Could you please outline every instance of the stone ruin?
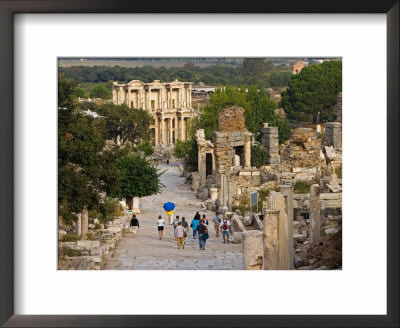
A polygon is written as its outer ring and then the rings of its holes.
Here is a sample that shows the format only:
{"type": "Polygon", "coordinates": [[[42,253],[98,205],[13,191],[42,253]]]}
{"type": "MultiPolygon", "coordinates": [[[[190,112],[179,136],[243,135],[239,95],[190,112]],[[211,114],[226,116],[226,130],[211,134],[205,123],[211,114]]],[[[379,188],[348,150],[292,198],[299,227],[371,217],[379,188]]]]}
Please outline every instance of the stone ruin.
{"type": "Polygon", "coordinates": [[[230,217],[234,234],[234,242],[243,243],[244,259],[244,268],[251,270],[302,270],[324,268],[323,250],[319,249],[320,245],[329,244],[329,238],[341,234],[342,184],[335,171],[342,166],[342,142],[340,122],[329,122],[324,125],[304,126],[293,129],[291,139],[279,146],[278,129],[265,123],[262,129],[262,146],[270,155],[268,163],[260,168],[251,167],[251,156],[252,134],[245,128],[244,109],[234,106],[221,111],[218,118],[219,128],[212,133],[212,140],[205,140],[204,130],[198,130],[196,137],[198,145],[198,173],[193,173],[192,188],[198,192],[198,197],[204,200],[208,209],[226,214],[230,217]],[[243,216],[231,211],[234,206],[238,206],[243,199],[249,198],[250,191],[269,190],[269,195],[263,202],[263,208],[257,213],[247,213],[243,216]],[[309,193],[294,193],[294,186],[301,181],[310,185],[309,193]]]}

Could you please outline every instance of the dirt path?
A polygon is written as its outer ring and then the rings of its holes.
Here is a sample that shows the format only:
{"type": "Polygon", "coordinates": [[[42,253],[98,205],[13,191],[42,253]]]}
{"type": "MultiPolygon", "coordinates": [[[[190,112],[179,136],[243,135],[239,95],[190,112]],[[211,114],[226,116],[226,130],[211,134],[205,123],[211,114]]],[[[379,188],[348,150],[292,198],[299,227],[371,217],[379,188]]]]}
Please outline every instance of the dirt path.
{"type": "Polygon", "coordinates": [[[160,179],[165,186],[162,193],[141,199],[142,211],[138,216],[140,227],[137,235],[134,239],[131,234],[125,234],[111,258],[107,261],[102,269],[109,270],[150,270],[154,269],[163,270],[170,269],[175,270],[179,269],[188,270],[206,270],[210,269],[221,270],[242,270],[242,244],[223,244],[221,237],[216,238],[213,226],[211,222],[214,213],[201,208],[201,203],[196,198],[194,192],[190,190],[190,186],[184,184],[185,178],[179,176],[179,170],[176,164],[160,165],[162,170],[167,170],[160,179]],[[173,234],[173,227],[169,225],[166,226],[163,239],[159,241],[157,230],[157,217],[161,214],[167,224],[167,218],[162,206],[167,201],[174,202],[176,206],[174,216],[185,217],[189,224],[196,211],[206,215],[210,222],[210,237],[207,241],[206,250],[200,250],[197,239],[192,239],[191,229],[185,245],[185,249],[178,250],[173,234]]]}

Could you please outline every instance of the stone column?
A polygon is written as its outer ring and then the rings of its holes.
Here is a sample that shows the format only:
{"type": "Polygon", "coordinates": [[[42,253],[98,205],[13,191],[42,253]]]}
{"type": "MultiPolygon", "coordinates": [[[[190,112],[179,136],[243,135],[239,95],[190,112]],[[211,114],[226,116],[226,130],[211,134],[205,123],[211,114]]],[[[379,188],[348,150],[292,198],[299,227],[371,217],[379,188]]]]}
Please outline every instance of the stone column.
{"type": "Polygon", "coordinates": [[[228,211],[231,212],[232,212],[232,182],[230,177],[228,180],[227,192],[228,204],[228,211]]]}
{"type": "Polygon", "coordinates": [[[285,202],[285,211],[287,215],[288,227],[286,239],[286,244],[287,242],[286,249],[287,253],[286,255],[290,269],[294,269],[293,259],[294,257],[294,240],[293,238],[294,234],[293,223],[294,219],[293,210],[293,187],[290,185],[280,185],[279,192],[284,196],[285,202]]]}
{"type": "Polygon", "coordinates": [[[88,211],[86,207],[85,207],[82,212],[81,217],[81,233],[82,239],[86,239],[87,238],[88,230],[88,211]]]}
{"type": "Polygon", "coordinates": [[[81,225],[82,221],[81,220],[81,213],[78,213],[78,216],[76,226],[76,233],[80,238],[82,233],[81,225]]]}
{"type": "Polygon", "coordinates": [[[158,118],[159,117],[155,116],[155,143],[154,141],[155,146],[158,146],[159,130],[158,118]]]}
{"type": "Polygon", "coordinates": [[[169,120],[169,144],[172,145],[173,143],[173,127],[172,122],[173,118],[171,117],[169,120]]]}
{"type": "Polygon", "coordinates": [[[250,166],[251,168],[251,133],[245,133],[245,167],[249,168],[250,166]]]}
{"type": "Polygon", "coordinates": [[[192,87],[193,86],[189,85],[189,97],[188,108],[192,108],[192,87]]]}
{"type": "Polygon", "coordinates": [[[150,86],[147,91],[147,110],[150,111],[151,111],[151,91],[150,86]]]}
{"type": "Polygon", "coordinates": [[[228,192],[227,187],[228,189],[227,182],[227,177],[225,174],[221,177],[222,179],[223,186],[222,203],[222,208],[227,209],[227,204],[228,192]]]}
{"type": "Polygon", "coordinates": [[[131,107],[130,104],[130,94],[131,90],[128,86],[127,91],[126,102],[128,107],[130,108],[131,107]]]}
{"type": "Polygon", "coordinates": [[[282,194],[278,192],[271,191],[269,196],[267,200],[267,209],[274,209],[280,211],[279,216],[279,270],[289,270],[291,267],[288,257],[289,252],[287,249],[288,241],[287,243],[289,227],[288,216],[285,211],[285,200],[282,194]]]}
{"type": "Polygon", "coordinates": [[[263,270],[263,265],[264,259],[263,234],[261,231],[255,230],[247,231],[242,233],[243,241],[243,266],[245,270],[263,270]]]}
{"type": "Polygon", "coordinates": [[[310,212],[309,235],[309,242],[311,243],[315,241],[320,238],[320,220],[319,197],[319,193],[320,193],[318,184],[313,184],[310,188],[310,212]]]}
{"type": "Polygon", "coordinates": [[[280,210],[271,210],[267,209],[264,213],[264,223],[263,227],[264,231],[264,270],[279,270],[279,220],[280,210]]]}
{"type": "Polygon", "coordinates": [[[162,117],[160,121],[161,130],[162,138],[161,143],[164,145],[166,145],[166,138],[165,119],[162,117]]]}
{"type": "Polygon", "coordinates": [[[139,197],[133,197],[132,213],[137,214],[141,213],[140,212],[139,205],[139,197]]]}
{"type": "Polygon", "coordinates": [[[203,145],[199,143],[198,146],[198,169],[200,177],[200,187],[204,187],[206,183],[207,176],[206,165],[206,153],[203,145]]]}
{"type": "Polygon", "coordinates": [[[177,108],[179,109],[181,108],[182,96],[182,89],[180,86],[178,89],[178,95],[177,104],[177,108]]]}
{"type": "Polygon", "coordinates": [[[185,117],[181,116],[180,123],[180,140],[184,141],[184,118],[185,117]]]}

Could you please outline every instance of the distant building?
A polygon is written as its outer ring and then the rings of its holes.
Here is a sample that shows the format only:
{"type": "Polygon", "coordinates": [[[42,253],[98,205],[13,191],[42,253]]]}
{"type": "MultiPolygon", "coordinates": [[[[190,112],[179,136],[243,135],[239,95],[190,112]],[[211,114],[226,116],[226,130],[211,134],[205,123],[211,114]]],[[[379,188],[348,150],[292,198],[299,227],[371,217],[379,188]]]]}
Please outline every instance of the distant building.
{"type": "Polygon", "coordinates": [[[186,130],[190,119],[196,115],[192,107],[192,82],[183,82],[176,80],[169,83],[161,83],[158,79],[148,84],[138,80],[133,80],[125,84],[113,83],[112,96],[113,103],[117,105],[125,104],[131,108],[137,108],[146,110],[153,118],[151,125],[152,137],[152,144],[155,146],[163,145],[168,146],[174,144],[176,140],[187,140],[187,134],[186,130]]]}
{"type": "Polygon", "coordinates": [[[296,74],[300,73],[301,70],[306,66],[308,66],[308,62],[301,61],[297,61],[294,65],[293,63],[292,72],[294,74],[296,74]]]}

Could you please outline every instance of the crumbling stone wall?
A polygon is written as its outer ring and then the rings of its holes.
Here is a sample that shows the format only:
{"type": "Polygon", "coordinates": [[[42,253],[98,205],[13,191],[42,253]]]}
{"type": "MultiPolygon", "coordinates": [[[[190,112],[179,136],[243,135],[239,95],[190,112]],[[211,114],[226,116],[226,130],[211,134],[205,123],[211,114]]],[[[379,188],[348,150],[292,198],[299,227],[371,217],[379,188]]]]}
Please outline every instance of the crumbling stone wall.
{"type": "Polygon", "coordinates": [[[244,110],[243,108],[235,106],[221,110],[218,116],[218,124],[219,126],[218,131],[223,132],[233,132],[235,131],[248,132],[248,131],[245,125],[244,110]]]}
{"type": "Polygon", "coordinates": [[[342,147],[342,132],[341,123],[339,122],[327,122],[325,126],[325,133],[323,138],[323,142],[324,146],[333,146],[336,151],[341,151],[342,147]]]}

